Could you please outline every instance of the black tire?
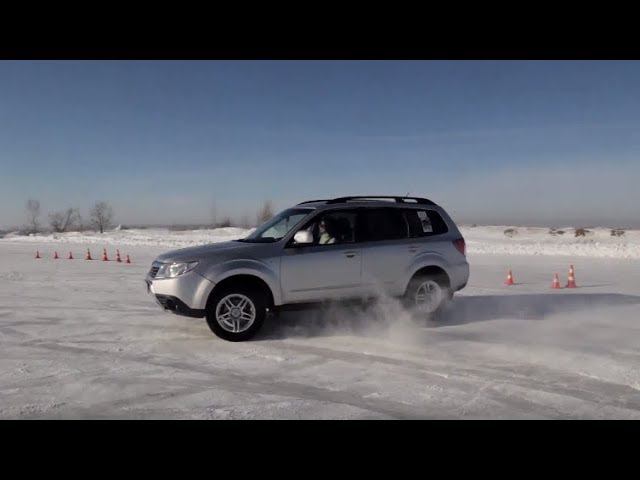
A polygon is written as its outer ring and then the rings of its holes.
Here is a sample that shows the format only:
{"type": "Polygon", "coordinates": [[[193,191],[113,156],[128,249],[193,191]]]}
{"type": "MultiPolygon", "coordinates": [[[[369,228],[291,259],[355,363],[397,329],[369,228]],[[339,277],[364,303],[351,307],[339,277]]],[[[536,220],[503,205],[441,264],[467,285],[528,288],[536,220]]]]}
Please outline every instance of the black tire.
{"type": "Polygon", "coordinates": [[[420,319],[436,319],[446,307],[453,297],[453,293],[449,285],[448,278],[442,274],[420,274],[413,277],[409,283],[403,299],[405,307],[412,312],[415,318],[420,319]],[[416,307],[415,298],[418,288],[427,280],[433,280],[441,288],[441,297],[439,302],[434,311],[428,312],[421,311],[416,307]]]}
{"type": "Polygon", "coordinates": [[[231,285],[220,290],[209,300],[206,311],[206,318],[208,326],[215,335],[225,340],[234,342],[245,341],[251,339],[260,330],[262,326],[268,311],[268,297],[266,293],[260,289],[252,286],[231,285]],[[220,324],[216,318],[216,310],[220,302],[226,297],[233,294],[239,294],[249,298],[255,307],[255,319],[248,329],[238,332],[232,332],[227,330],[220,324]]]}

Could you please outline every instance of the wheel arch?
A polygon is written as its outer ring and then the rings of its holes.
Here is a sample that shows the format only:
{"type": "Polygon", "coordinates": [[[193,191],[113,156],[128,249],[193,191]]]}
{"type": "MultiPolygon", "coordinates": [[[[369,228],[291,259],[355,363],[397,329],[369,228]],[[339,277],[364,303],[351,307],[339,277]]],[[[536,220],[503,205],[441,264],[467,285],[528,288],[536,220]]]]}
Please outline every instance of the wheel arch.
{"type": "Polygon", "coordinates": [[[268,290],[273,305],[279,305],[281,302],[281,294],[280,283],[278,274],[280,267],[279,258],[260,261],[253,259],[236,259],[213,265],[206,269],[202,274],[206,278],[213,282],[215,286],[208,296],[210,297],[213,291],[217,291],[218,285],[226,281],[230,278],[239,277],[243,277],[249,280],[256,278],[262,281],[268,290]]]}
{"type": "Polygon", "coordinates": [[[405,284],[403,291],[406,294],[408,288],[412,280],[418,277],[423,276],[427,276],[442,279],[444,283],[444,286],[450,289],[451,287],[451,279],[445,268],[441,265],[435,264],[431,264],[423,265],[414,269],[405,284]]]}
{"type": "Polygon", "coordinates": [[[267,294],[267,299],[269,308],[273,307],[275,301],[273,292],[267,281],[259,276],[252,273],[233,273],[226,276],[218,282],[209,294],[205,308],[209,309],[212,301],[219,292],[230,287],[237,285],[245,287],[249,286],[250,287],[257,288],[263,291],[267,294]]]}

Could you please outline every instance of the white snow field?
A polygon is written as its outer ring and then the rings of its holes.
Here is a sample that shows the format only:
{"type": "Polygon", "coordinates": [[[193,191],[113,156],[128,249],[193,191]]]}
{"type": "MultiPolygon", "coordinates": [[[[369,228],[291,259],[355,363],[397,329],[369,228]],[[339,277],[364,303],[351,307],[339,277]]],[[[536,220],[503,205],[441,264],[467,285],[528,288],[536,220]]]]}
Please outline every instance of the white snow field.
{"type": "Polygon", "coordinates": [[[347,307],[291,312],[268,321],[254,342],[228,343],[213,336],[203,319],[192,319],[163,312],[146,292],[143,279],[155,255],[174,247],[241,236],[242,232],[175,232],[122,230],[101,236],[11,237],[0,240],[0,418],[300,419],[388,419],[497,418],[640,419],[640,262],[635,231],[612,239],[607,231],[597,243],[575,238],[570,231],[561,239],[533,231],[522,231],[518,240],[505,237],[502,228],[476,227],[463,230],[469,246],[470,281],[438,321],[414,322],[392,299],[365,310],[347,307]],[[87,248],[98,259],[104,245],[113,259],[116,248],[132,257],[133,264],[82,260],[87,248]],[[578,289],[550,290],[553,273],[558,272],[564,286],[569,265],[574,264],[578,289]],[[516,286],[503,285],[507,269],[512,269],[516,286]],[[37,248],[44,258],[33,259],[37,248]],[[54,249],[63,258],[52,260],[54,249]],[[65,259],[71,249],[76,260],[65,259]]]}
{"type": "MultiPolygon", "coordinates": [[[[532,227],[488,226],[462,226],[461,231],[466,240],[468,253],[480,253],[514,255],[565,255],[577,257],[619,258],[640,259],[640,230],[626,230],[622,236],[612,236],[610,228],[588,228],[584,236],[576,237],[574,228],[557,228],[562,234],[549,234],[550,228],[532,227]],[[511,236],[504,235],[505,230],[516,230],[511,236]]],[[[7,234],[1,241],[26,242],[34,244],[46,243],[97,244],[100,248],[111,245],[116,246],[159,246],[171,248],[177,248],[241,238],[247,235],[252,230],[231,227],[225,228],[176,231],[158,228],[113,230],[101,234],[93,232],[75,232],[21,236],[14,233],[7,234]]]]}

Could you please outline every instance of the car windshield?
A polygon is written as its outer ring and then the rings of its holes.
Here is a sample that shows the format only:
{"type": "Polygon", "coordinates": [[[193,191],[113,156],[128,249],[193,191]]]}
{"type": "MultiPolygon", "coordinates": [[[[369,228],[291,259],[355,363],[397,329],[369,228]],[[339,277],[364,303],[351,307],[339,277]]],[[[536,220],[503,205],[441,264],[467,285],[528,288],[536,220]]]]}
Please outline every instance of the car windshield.
{"type": "Polygon", "coordinates": [[[314,210],[306,208],[291,208],[281,212],[261,225],[253,232],[245,238],[238,241],[249,242],[275,242],[281,239],[289,233],[293,227],[314,210]]]}

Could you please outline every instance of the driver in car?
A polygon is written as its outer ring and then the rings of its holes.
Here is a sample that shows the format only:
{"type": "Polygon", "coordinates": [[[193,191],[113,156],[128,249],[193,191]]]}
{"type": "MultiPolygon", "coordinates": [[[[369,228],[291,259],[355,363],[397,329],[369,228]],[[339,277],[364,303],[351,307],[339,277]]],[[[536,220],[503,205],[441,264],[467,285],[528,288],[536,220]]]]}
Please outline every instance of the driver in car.
{"type": "Polygon", "coordinates": [[[318,244],[331,244],[335,243],[335,238],[332,234],[331,223],[326,219],[321,219],[319,226],[319,231],[320,235],[318,244]]]}

